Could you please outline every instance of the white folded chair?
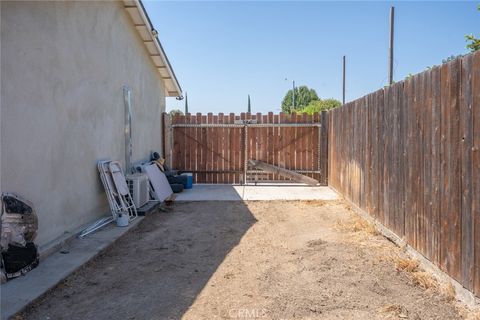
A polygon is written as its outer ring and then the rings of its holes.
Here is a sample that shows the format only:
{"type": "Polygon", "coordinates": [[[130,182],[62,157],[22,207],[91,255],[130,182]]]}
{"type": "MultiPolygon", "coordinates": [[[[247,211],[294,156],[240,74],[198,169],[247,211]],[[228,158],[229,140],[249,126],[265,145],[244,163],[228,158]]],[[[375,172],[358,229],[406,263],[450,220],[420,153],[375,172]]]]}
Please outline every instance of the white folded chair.
{"type": "Polygon", "coordinates": [[[119,214],[128,214],[130,222],[138,216],[133,200],[130,194],[129,189],[124,176],[119,161],[100,161],[98,164],[98,168],[102,182],[104,186],[111,211],[114,219],[116,219],[119,214]]]}

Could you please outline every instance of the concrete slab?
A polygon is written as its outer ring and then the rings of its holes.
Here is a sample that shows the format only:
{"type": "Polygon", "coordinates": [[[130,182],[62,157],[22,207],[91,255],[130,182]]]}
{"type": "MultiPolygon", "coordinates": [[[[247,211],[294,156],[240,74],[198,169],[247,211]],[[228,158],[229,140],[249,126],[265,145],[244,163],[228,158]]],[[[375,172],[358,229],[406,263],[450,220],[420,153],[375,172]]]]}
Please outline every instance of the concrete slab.
{"type": "Polygon", "coordinates": [[[86,263],[102,252],[128,231],[136,227],[143,217],[139,217],[127,227],[118,227],[113,223],[95,233],[89,235],[82,239],[75,238],[63,248],[69,251],[66,255],[59,252],[54,253],[44,260],[40,262],[39,266],[23,276],[9,281],[0,286],[1,296],[1,319],[8,319],[25,308],[30,303],[37,299],[46,292],[54,287],[72,273],[86,263]]]}
{"type": "Polygon", "coordinates": [[[195,184],[192,189],[185,189],[182,193],[177,194],[175,201],[242,201],[242,193],[237,191],[238,186],[217,184],[213,185],[199,184],[195,184]]]}
{"type": "Polygon", "coordinates": [[[262,200],[266,201],[273,200],[334,200],[339,199],[338,194],[333,191],[328,187],[324,186],[308,186],[301,184],[286,184],[276,185],[268,184],[239,186],[241,185],[209,184],[197,184],[191,189],[187,189],[178,195],[175,201],[233,201],[256,200],[262,200]]]}

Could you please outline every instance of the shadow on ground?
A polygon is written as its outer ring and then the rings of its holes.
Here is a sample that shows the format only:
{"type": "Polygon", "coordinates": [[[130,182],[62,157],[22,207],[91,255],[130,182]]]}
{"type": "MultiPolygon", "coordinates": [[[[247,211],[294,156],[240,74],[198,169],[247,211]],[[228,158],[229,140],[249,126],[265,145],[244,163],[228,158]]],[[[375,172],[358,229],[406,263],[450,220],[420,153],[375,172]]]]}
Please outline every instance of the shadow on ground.
{"type": "Polygon", "coordinates": [[[22,316],[27,319],[180,319],[189,308],[230,251],[237,245],[244,234],[256,221],[247,207],[241,202],[219,202],[209,203],[194,202],[177,204],[172,212],[158,214],[146,217],[139,227],[118,241],[113,247],[67,279],[35,304],[29,307],[22,316]]]}

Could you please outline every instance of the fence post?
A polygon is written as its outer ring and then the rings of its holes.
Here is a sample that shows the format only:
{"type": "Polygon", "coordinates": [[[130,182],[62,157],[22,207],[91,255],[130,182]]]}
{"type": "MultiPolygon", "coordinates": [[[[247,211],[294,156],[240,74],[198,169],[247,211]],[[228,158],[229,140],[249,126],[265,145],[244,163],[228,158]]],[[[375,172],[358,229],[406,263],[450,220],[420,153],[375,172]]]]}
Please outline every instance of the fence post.
{"type": "Polygon", "coordinates": [[[172,140],[173,138],[171,122],[171,118],[167,113],[163,113],[163,157],[164,157],[167,164],[171,169],[172,167],[172,140]]]}
{"type": "Polygon", "coordinates": [[[321,158],[320,157],[321,165],[320,169],[321,175],[320,183],[324,185],[328,185],[328,111],[321,111],[321,127],[318,129],[321,130],[321,134],[320,138],[321,148],[320,152],[321,158]]]}

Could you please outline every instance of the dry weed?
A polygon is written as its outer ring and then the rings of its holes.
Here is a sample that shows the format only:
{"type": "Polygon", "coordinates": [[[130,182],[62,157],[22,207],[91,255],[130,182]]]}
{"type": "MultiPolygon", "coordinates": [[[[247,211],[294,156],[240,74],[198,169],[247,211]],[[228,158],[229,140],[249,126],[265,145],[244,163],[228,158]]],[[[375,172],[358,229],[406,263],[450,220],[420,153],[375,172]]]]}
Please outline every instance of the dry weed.
{"type": "Polygon", "coordinates": [[[301,203],[307,206],[320,207],[322,207],[328,204],[328,202],[327,201],[319,200],[302,200],[301,203]]]}
{"type": "MultiPolygon", "coordinates": [[[[441,294],[449,301],[451,301],[455,300],[456,294],[456,293],[455,289],[451,283],[448,283],[441,286],[440,289],[441,294]]],[[[479,318],[478,320],[480,320],[479,318]]]]}
{"type": "Polygon", "coordinates": [[[409,275],[412,280],[414,284],[418,285],[425,289],[438,289],[438,283],[436,279],[429,273],[424,271],[419,270],[419,265],[418,261],[412,259],[406,258],[402,258],[398,257],[395,263],[397,271],[404,271],[409,275]]]}
{"type": "Polygon", "coordinates": [[[416,261],[408,258],[402,258],[398,257],[396,261],[395,260],[396,267],[398,271],[404,271],[410,273],[414,272],[418,269],[419,265],[420,264],[416,261]]]}
{"type": "Polygon", "coordinates": [[[425,289],[437,289],[438,287],[438,283],[437,281],[430,273],[422,271],[417,271],[419,272],[413,272],[412,275],[412,279],[415,284],[420,286],[424,288],[425,289]]]}
{"type": "Polygon", "coordinates": [[[337,220],[336,225],[335,225],[338,230],[341,230],[351,232],[360,232],[362,231],[372,235],[378,235],[379,233],[375,226],[371,223],[360,217],[355,215],[356,216],[353,216],[348,219],[343,219],[337,220]]]}
{"type": "Polygon", "coordinates": [[[388,305],[387,305],[378,309],[378,312],[381,313],[391,313],[400,318],[407,318],[408,316],[408,312],[404,306],[394,304],[390,304],[388,305]]]}

